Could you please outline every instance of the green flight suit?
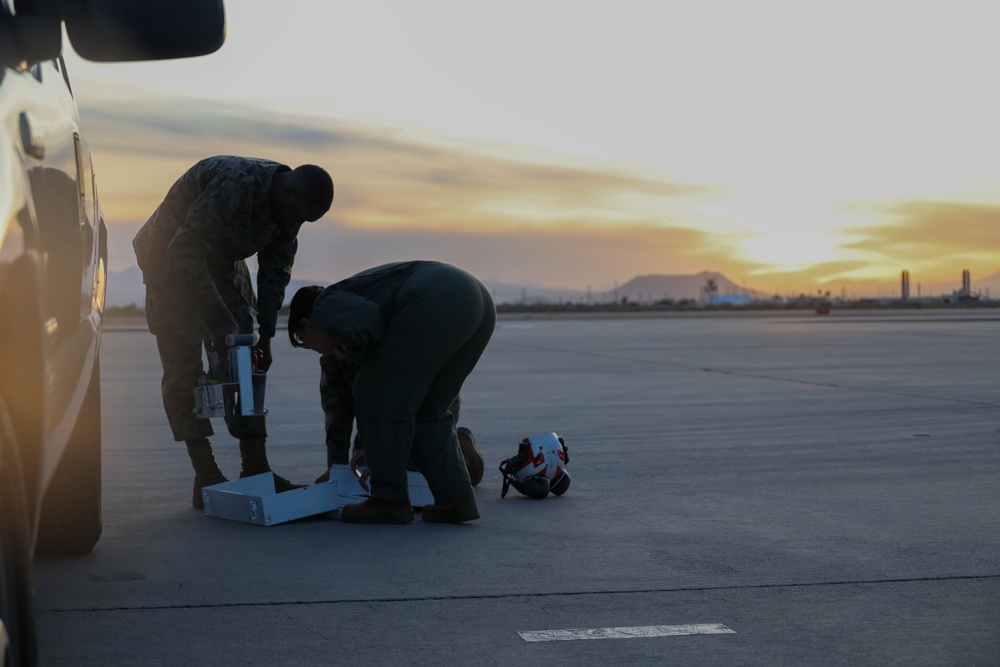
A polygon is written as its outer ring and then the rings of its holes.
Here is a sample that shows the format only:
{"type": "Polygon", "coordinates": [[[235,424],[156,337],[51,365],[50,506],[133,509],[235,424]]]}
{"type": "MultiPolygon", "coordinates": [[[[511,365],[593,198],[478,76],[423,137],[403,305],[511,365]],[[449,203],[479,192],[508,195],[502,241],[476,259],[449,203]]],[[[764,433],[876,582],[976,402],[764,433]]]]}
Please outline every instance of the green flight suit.
{"type": "MultiPolygon", "coordinates": [[[[274,161],[230,156],[218,156],[199,161],[173,184],[162,202],[132,241],[146,287],[146,316],[150,331],[155,335],[163,369],[161,395],[174,438],[179,441],[212,436],[211,421],[193,417],[193,389],[203,368],[201,349],[210,340],[221,315],[228,311],[236,321],[241,333],[253,333],[256,320],[261,335],[274,336],[278,312],[283,302],[297,248],[297,228],[280,227],[272,218],[269,197],[273,176],[290,168],[274,161]],[[257,292],[255,296],[246,259],[256,254],[258,259],[257,292]]],[[[226,420],[230,433],[240,439],[267,437],[264,416],[236,417],[226,420]]]]}
{"type": "Polygon", "coordinates": [[[337,345],[343,345],[361,360],[354,388],[355,412],[371,475],[372,497],[390,501],[409,501],[406,471],[411,460],[425,477],[437,503],[444,503],[473,495],[473,490],[457,438],[451,406],[490,340],[496,323],[496,309],[488,290],[476,279],[461,269],[440,262],[416,261],[390,264],[368,270],[326,288],[316,299],[311,320],[337,345]]]}
{"type": "MultiPolygon", "coordinates": [[[[327,452],[327,466],[342,465],[349,463],[351,441],[355,419],[354,386],[360,365],[356,359],[345,359],[332,354],[327,354],[320,357],[321,375],[319,388],[321,404],[324,414],[325,435],[327,452]]],[[[461,395],[458,395],[449,409],[457,425],[460,418],[461,395]]],[[[357,444],[363,450],[363,442],[359,440],[357,444]]]]}

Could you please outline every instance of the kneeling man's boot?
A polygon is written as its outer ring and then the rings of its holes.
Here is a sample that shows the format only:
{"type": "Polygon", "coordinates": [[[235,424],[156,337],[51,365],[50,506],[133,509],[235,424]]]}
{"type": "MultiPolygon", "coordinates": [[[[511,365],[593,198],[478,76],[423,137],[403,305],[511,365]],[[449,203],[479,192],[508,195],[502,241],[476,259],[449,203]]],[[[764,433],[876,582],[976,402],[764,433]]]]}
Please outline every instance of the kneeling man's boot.
{"type": "Polygon", "coordinates": [[[399,524],[412,522],[415,516],[410,501],[389,501],[376,498],[371,498],[361,503],[344,505],[340,520],[349,523],[390,524],[399,524]]]}
{"type": "Polygon", "coordinates": [[[456,430],[459,444],[470,478],[472,486],[476,486],[481,482],[484,472],[484,460],[476,445],[476,440],[471,430],[465,427],[458,427],[456,430]]]}
{"type": "Polygon", "coordinates": [[[468,496],[451,501],[424,506],[422,513],[424,521],[439,523],[459,523],[480,518],[475,496],[468,496]]]}

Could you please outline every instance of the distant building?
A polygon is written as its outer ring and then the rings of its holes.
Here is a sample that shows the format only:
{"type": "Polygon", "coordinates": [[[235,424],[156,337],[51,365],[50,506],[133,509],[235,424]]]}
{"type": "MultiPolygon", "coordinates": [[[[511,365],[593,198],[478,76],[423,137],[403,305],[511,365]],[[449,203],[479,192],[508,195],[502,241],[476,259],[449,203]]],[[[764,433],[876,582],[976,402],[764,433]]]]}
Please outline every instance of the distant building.
{"type": "Polygon", "coordinates": [[[741,306],[750,304],[752,300],[750,296],[745,294],[710,294],[707,300],[707,305],[722,305],[741,306]]]}

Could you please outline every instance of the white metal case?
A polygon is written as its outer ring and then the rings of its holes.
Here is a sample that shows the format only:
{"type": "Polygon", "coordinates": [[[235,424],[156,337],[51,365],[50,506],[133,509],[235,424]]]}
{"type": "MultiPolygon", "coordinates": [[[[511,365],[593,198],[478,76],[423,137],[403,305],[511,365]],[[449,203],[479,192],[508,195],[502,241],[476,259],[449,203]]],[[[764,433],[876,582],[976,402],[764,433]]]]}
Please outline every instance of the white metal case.
{"type": "MultiPolygon", "coordinates": [[[[276,494],[272,472],[265,473],[203,488],[204,510],[206,516],[237,521],[259,526],[269,526],[311,516],[324,515],[332,519],[339,519],[342,508],[347,504],[362,502],[370,497],[348,465],[335,465],[330,468],[330,481],[276,494]]],[[[426,481],[418,472],[407,472],[411,504],[416,507],[432,504],[434,500],[426,481]]]]}

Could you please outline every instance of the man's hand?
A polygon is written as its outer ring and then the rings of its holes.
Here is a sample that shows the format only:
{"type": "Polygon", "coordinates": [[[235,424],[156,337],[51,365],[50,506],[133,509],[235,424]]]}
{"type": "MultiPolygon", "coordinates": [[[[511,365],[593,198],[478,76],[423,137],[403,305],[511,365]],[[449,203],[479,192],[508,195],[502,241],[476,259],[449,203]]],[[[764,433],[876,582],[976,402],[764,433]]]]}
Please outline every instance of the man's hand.
{"type": "Polygon", "coordinates": [[[259,356],[258,366],[260,371],[267,372],[273,361],[271,349],[271,337],[261,334],[256,348],[259,356]]]}
{"type": "Polygon", "coordinates": [[[364,450],[355,450],[351,458],[349,463],[351,470],[359,479],[359,483],[365,491],[370,493],[368,482],[370,475],[364,450]],[[360,472],[359,468],[364,468],[360,472]]]}

